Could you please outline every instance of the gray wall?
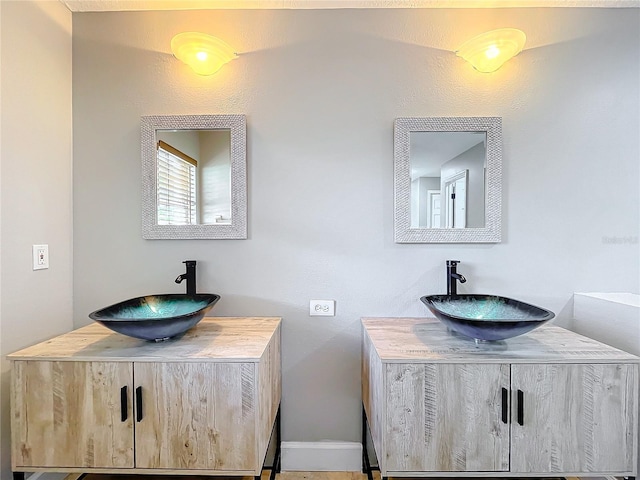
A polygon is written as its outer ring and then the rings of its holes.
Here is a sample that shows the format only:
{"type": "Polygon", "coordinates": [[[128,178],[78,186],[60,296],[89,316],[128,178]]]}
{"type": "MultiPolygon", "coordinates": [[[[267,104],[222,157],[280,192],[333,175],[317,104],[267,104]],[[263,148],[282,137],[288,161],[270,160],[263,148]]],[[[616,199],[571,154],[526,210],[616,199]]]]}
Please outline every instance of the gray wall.
{"type": "Polygon", "coordinates": [[[639,9],[560,9],[243,11],[79,13],[73,15],[74,209],[74,326],[89,324],[88,312],[123,299],[153,292],[179,292],[184,288],[173,283],[185,259],[199,260],[199,291],[222,294],[214,315],[277,315],[283,317],[283,436],[286,441],[360,440],[360,316],[428,316],[419,296],[445,291],[445,259],[456,258],[468,281],[460,291],[496,293],[533,302],[557,312],[560,323],[570,318],[573,291],[639,291],[639,164],[639,9]],[[393,243],[393,119],[402,116],[502,116],[504,135],[504,241],[496,245],[401,245],[393,243]],[[146,241],[141,239],[140,188],[140,116],[155,114],[247,114],[249,239],[236,241],[146,241]],[[526,50],[494,74],[480,74],[451,52],[472,35],[502,26],[522,28],[528,35],[526,50]],[[169,54],[170,37],[187,30],[203,31],[222,38],[242,54],[212,77],[199,77],[169,54]],[[336,299],[337,317],[308,317],[309,299],[336,299]],[[602,185],[615,185],[615,195],[602,185]]]}
{"type": "Polygon", "coordinates": [[[156,133],[157,140],[161,140],[196,160],[200,160],[200,140],[198,131],[193,130],[193,131],[186,130],[178,132],[169,130],[161,131],[156,133]]]}
{"type": "Polygon", "coordinates": [[[0,24],[2,81],[1,85],[0,200],[2,207],[0,219],[0,289],[2,293],[0,304],[1,389],[0,393],[1,457],[0,479],[10,478],[9,380],[10,369],[6,354],[72,329],[72,180],[71,65],[72,41],[71,14],[60,2],[2,1],[0,5],[1,19],[0,24]],[[32,271],[32,244],[49,244],[50,269],[38,271],[32,271]]]}
{"type": "Polygon", "coordinates": [[[231,134],[230,130],[199,131],[201,152],[200,156],[198,186],[200,192],[199,199],[200,222],[206,224],[216,223],[216,218],[221,217],[220,222],[230,222],[231,218],[231,134]]]}
{"type": "Polygon", "coordinates": [[[441,182],[440,189],[444,195],[446,179],[462,171],[467,170],[468,177],[466,211],[466,226],[470,228],[481,228],[485,226],[485,169],[486,147],[484,143],[480,143],[443,164],[441,171],[441,182]]]}

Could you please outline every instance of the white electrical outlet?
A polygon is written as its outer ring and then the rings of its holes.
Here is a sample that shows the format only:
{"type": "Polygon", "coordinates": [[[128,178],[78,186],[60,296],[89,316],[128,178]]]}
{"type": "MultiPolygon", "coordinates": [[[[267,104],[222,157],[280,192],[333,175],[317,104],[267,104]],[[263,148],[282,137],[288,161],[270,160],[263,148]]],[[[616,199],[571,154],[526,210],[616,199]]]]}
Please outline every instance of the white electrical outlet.
{"type": "Polygon", "coordinates": [[[335,300],[310,300],[310,309],[309,316],[335,316],[335,300]]]}
{"type": "Polygon", "coordinates": [[[33,245],[33,270],[49,269],[49,256],[48,245],[44,244],[45,245],[33,245]]]}

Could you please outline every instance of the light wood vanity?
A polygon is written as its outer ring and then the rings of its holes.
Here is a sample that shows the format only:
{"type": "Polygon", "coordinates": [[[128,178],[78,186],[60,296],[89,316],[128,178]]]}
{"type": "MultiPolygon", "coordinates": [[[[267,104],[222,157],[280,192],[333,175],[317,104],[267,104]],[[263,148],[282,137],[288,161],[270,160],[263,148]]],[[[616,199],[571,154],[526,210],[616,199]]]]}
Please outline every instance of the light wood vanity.
{"type": "Polygon", "coordinates": [[[473,340],[451,333],[438,320],[421,318],[364,318],[363,324],[362,393],[364,410],[382,476],[449,476],[454,475],[495,477],[636,475],[638,431],[638,357],[555,326],[544,326],[526,335],[502,342],[475,344],[473,340]]]}
{"type": "Polygon", "coordinates": [[[12,467],[18,478],[25,472],[46,471],[50,472],[141,473],[260,476],[273,430],[277,430],[281,391],[280,318],[210,318],[204,319],[181,338],[159,343],[143,341],[115,333],[95,323],[9,355],[12,366],[12,467]]]}

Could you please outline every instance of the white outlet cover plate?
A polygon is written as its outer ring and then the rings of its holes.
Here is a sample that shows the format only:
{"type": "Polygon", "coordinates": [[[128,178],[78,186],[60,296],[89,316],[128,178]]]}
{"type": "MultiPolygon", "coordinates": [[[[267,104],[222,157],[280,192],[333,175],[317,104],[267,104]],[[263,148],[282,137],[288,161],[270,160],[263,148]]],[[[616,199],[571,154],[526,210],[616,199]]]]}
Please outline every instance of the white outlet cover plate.
{"type": "Polygon", "coordinates": [[[335,300],[310,300],[310,307],[309,316],[335,316],[335,300]]]}
{"type": "Polygon", "coordinates": [[[42,244],[40,245],[33,245],[33,270],[49,269],[49,253],[47,244],[42,244]]]}

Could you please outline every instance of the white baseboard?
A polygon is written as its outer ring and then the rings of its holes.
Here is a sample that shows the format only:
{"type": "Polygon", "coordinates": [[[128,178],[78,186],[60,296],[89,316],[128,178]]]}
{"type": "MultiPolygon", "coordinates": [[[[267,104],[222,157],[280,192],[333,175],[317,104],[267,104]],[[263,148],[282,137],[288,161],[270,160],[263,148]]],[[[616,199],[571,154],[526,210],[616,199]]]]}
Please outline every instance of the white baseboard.
{"type": "Polygon", "coordinates": [[[286,471],[362,471],[362,445],[358,442],[345,442],[324,441],[320,442],[281,442],[281,470],[286,471]]]}

